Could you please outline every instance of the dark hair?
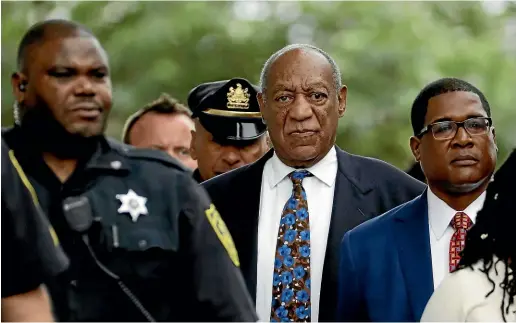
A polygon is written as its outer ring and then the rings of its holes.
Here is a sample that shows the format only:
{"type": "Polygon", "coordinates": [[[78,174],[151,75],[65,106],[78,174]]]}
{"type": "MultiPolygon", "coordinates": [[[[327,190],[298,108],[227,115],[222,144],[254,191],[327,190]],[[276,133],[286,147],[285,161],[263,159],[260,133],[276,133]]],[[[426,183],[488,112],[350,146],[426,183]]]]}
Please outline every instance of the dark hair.
{"type": "Polygon", "coordinates": [[[62,36],[69,35],[70,33],[78,31],[85,35],[95,37],[92,31],[84,25],[72,21],[61,19],[52,19],[39,22],[30,27],[23,37],[19,44],[17,54],[17,62],[18,70],[23,71],[26,66],[26,57],[28,48],[33,45],[43,42],[47,36],[62,36]],[[50,34],[50,29],[52,29],[50,34]]]}
{"type": "Polygon", "coordinates": [[[481,101],[483,107],[489,117],[491,116],[491,113],[489,104],[483,93],[473,85],[463,80],[455,78],[442,78],[427,85],[422,89],[414,101],[411,110],[411,120],[414,136],[416,136],[423,130],[429,100],[434,97],[444,93],[461,91],[464,92],[471,92],[477,94],[481,101]]]}
{"type": "Polygon", "coordinates": [[[501,308],[504,321],[510,306],[514,304],[516,293],[516,252],[516,238],[513,231],[516,226],[516,218],[515,214],[516,202],[514,195],[513,186],[516,179],[516,149],[495,175],[494,181],[489,184],[483,209],[478,213],[475,225],[467,233],[465,248],[461,255],[461,259],[457,271],[466,268],[470,268],[477,263],[483,265],[481,270],[494,287],[486,296],[487,297],[495,290],[496,286],[494,282],[489,276],[489,272],[492,268],[496,271],[497,262],[503,262],[505,266],[504,278],[499,287],[503,289],[503,297],[501,308]],[[505,304],[505,296],[509,296],[509,303],[505,304]],[[510,268],[513,273],[508,273],[510,268]]]}
{"type": "Polygon", "coordinates": [[[130,144],[129,136],[131,130],[136,122],[144,115],[150,112],[155,112],[161,114],[182,114],[191,117],[192,113],[186,106],[182,104],[176,99],[165,93],[163,93],[158,99],[148,104],[130,116],[126,122],[123,132],[122,137],[124,143],[130,144]]]}
{"type": "Polygon", "coordinates": [[[314,51],[324,56],[332,67],[332,71],[334,82],[335,87],[338,92],[342,86],[341,73],[339,68],[337,64],[333,58],[327,53],[321,49],[315,46],[306,44],[292,44],[287,46],[286,46],[272,54],[269,58],[265,63],[262,69],[260,76],[260,88],[262,92],[265,91],[269,71],[272,64],[277,58],[290,51],[295,49],[310,50],[314,51]]]}

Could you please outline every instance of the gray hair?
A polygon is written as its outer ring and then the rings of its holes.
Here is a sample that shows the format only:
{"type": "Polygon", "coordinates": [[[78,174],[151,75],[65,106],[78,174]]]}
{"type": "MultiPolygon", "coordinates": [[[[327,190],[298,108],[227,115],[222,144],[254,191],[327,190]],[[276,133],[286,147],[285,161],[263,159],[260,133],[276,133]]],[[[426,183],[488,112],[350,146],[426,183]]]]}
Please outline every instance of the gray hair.
{"type": "Polygon", "coordinates": [[[292,44],[282,48],[270,56],[263,66],[260,76],[260,88],[263,93],[266,89],[266,84],[270,68],[272,64],[277,58],[281,56],[287,52],[295,49],[312,50],[323,55],[327,59],[330,64],[332,68],[332,74],[334,82],[335,89],[338,91],[342,86],[341,74],[340,70],[335,61],[330,55],[321,49],[315,46],[307,44],[292,44]]]}

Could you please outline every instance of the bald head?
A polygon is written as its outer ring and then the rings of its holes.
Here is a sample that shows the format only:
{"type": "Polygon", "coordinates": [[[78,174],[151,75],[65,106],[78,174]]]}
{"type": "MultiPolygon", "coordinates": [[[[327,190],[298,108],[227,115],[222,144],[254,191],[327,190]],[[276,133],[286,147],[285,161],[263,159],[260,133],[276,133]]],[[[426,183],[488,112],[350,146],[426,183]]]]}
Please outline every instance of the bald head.
{"type": "Polygon", "coordinates": [[[95,37],[92,31],[85,26],[75,22],[59,19],[55,19],[51,20],[46,20],[35,24],[25,33],[19,45],[17,55],[17,64],[19,72],[27,69],[27,64],[28,60],[27,58],[30,47],[34,46],[47,40],[72,36],[78,36],[95,37]]]}
{"type": "Polygon", "coordinates": [[[332,57],[320,48],[311,45],[305,44],[293,44],[285,47],[272,54],[263,66],[260,77],[260,86],[262,93],[266,90],[269,73],[272,65],[281,57],[290,52],[311,52],[319,55],[328,62],[331,67],[332,71],[332,75],[334,83],[335,88],[337,91],[342,87],[341,74],[340,70],[332,57]]]}
{"type": "Polygon", "coordinates": [[[261,83],[262,91],[257,95],[262,116],[267,126],[275,152],[280,160],[285,164],[292,167],[310,167],[320,161],[334,145],[337,131],[338,119],[343,115],[346,105],[347,87],[341,86],[340,73],[335,63],[326,53],[312,46],[306,45],[293,45],[285,48],[276,53],[267,61],[262,72],[261,83]]]}

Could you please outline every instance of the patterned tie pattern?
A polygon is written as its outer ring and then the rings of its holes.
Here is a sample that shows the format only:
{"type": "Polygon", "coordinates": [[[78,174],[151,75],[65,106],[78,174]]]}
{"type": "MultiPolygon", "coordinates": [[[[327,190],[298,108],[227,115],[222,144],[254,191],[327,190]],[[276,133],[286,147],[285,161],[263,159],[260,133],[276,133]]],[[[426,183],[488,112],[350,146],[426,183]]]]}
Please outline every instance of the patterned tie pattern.
{"type": "Polygon", "coordinates": [[[455,270],[460,260],[460,252],[464,249],[466,238],[467,232],[473,224],[471,220],[468,215],[462,212],[458,212],[454,217],[451,222],[451,226],[455,231],[451,238],[450,242],[449,255],[449,271],[452,272],[455,270]]]}
{"type": "Polygon", "coordinates": [[[310,236],[309,217],[306,193],[301,183],[305,177],[313,176],[309,171],[302,170],[293,172],[288,175],[293,183],[293,191],[283,210],[280,222],[274,266],[272,303],[271,310],[271,322],[310,322],[311,313],[310,298],[310,236]]]}

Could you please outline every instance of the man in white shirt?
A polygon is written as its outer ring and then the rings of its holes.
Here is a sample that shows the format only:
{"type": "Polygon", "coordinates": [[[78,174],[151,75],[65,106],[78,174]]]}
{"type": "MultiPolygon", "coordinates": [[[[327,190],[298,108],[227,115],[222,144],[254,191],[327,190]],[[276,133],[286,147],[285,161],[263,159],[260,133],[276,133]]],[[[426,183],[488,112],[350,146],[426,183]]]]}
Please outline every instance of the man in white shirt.
{"type": "Polygon", "coordinates": [[[409,142],[416,161],[420,162],[428,184],[428,189],[419,197],[353,229],[345,235],[342,244],[339,286],[338,318],[343,321],[419,321],[432,292],[448,274],[456,269],[468,230],[475,221],[477,212],[481,209],[485,198],[485,191],[495,168],[496,160],[496,149],[494,128],[490,116],[490,107],[484,96],[477,88],[463,80],[451,78],[444,78],[429,84],[420,93],[413,103],[411,117],[414,135],[409,142]]]}
{"type": "Polygon", "coordinates": [[[420,195],[426,186],[398,169],[382,161],[349,154],[335,146],[338,120],[345,112],[347,88],[341,84],[340,72],[332,57],[318,48],[307,45],[290,45],[273,54],[265,64],[261,74],[261,91],[258,95],[262,117],[268,129],[273,148],[262,158],[256,162],[219,176],[203,183],[228,227],[238,251],[243,274],[250,292],[254,296],[260,321],[335,321],[336,291],[339,248],[343,234],[362,222],[420,195]]]}
{"type": "Polygon", "coordinates": [[[466,245],[463,251],[458,269],[444,280],[432,295],[422,315],[421,322],[516,322],[516,305],[513,300],[516,296],[516,278],[514,274],[516,254],[516,241],[514,237],[516,200],[514,193],[514,184],[516,180],[516,148],[495,174],[486,191],[486,197],[482,209],[478,214],[475,224],[468,233],[466,245]]]}

